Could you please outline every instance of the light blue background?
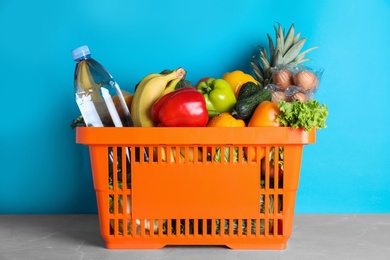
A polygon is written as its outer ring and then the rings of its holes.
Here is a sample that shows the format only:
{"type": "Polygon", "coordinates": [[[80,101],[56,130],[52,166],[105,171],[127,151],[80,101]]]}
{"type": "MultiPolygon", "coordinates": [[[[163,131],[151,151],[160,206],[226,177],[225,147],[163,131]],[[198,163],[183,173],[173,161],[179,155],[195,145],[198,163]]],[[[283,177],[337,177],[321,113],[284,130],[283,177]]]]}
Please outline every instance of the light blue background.
{"type": "Polygon", "coordinates": [[[278,21],[287,29],[294,22],[297,30],[308,39],[305,48],[317,45],[321,47],[308,55],[314,59],[306,65],[325,67],[325,73],[316,98],[329,106],[328,128],[317,133],[317,144],[305,146],[296,205],[296,213],[390,213],[390,180],[388,156],[390,152],[389,122],[390,70],[390,1],[383,0],[271,1],[248,0],[234,1],[166,1],[84,0],[52,1],[3,0],[0,4],[0,69],[1,83],[0,172],[0,213],[96,213],[96,206],[87,147],[75,143],[75,131],[68,125],[79,113],[73,97],[73,77],[74,65],[70,50],[84,44],[88,44],[95,58],[113,74],[123,89],[132,91],[135,84],[146,74],[182,66],[188,71],[187,78],[194,82],[205,76],[221,77],[224,72],[239,69],[250,72],[249,62],[258,44],[267,46],[266,32],[274,36],[273,27],[278,21]]]}

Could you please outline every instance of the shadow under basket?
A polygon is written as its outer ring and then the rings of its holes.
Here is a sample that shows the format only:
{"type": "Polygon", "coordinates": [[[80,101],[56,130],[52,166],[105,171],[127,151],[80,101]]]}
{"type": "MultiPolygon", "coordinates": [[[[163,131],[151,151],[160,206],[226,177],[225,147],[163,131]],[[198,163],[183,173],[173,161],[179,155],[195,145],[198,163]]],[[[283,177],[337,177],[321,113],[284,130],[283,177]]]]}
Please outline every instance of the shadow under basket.
{"type": "Polygon", "coordinates": [[[298,187],[303,145],[315,143],[316,130],[306,132],[301,129],[292,129],[287,127],[201,128],[151,128],[78,127],[76,131],[76,142],[89,146],[94,186],[96,193],[101,233],[108,249],[157,249],[169,245],[223,245],[233,249],[285,249],[292,230],[296,193],[298,187]]]}

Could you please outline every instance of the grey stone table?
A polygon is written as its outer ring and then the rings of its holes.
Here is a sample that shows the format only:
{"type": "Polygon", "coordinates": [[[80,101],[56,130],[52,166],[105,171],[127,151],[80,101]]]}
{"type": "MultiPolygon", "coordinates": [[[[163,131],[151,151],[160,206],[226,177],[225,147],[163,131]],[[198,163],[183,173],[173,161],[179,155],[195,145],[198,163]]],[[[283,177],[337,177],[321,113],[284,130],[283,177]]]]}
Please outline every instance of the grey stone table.
{"type": "Polygon", "coordinates": [[[157,250],[110,250],[105,248],[104,242],[100,235],[97,215],[0,215],[0,260],[40,259],[61,260],[91,259],[95,260],[104,259],[115,259],[122,260],[135,259],[139,260],[156,259],[162,260],[189,259],[230,259],[234,260],[245,259],[313,259],[317,260],[326,259],[338,260],[336,259],[373,260],[390,259],[390,214],[374,214],[370,215],[296,215],[294,220],[293,233],[287,244],[287,249],[276,251],[268,250],[264,251],[254,250],[232,250],[224,247],[176,246],[170,246],[157,250]]]}

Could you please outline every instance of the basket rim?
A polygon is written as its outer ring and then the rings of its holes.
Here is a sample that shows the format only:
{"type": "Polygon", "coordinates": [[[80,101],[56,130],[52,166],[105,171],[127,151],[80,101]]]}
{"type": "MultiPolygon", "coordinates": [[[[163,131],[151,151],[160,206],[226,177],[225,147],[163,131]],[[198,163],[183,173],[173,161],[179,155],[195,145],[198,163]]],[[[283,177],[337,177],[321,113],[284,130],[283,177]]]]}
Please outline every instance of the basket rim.
{"type": "Polygon", "coordinates": [[[304,131],[302,128],[294,129],[290,127],[242,127],[238,128],[230,127],[125,127],[121,128],[111,127],[76,127],[76,143],[87,145],[264,145],[277,144],[281,145],[292,144],[312,144],[316,142],[316,130],[304,131]]]}

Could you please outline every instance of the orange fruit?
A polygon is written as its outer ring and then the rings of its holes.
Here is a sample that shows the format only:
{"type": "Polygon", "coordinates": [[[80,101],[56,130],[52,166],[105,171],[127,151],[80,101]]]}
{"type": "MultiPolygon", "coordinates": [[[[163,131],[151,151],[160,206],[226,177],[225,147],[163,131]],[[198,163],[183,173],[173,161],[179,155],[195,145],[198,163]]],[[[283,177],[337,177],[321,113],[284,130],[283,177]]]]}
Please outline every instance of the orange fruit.
{"type": "Polygon", "coordinates": [[[242,85],[247,82],[252,82],[256,84],[258,84],[258,83],[254,77],[253,77],[249,74],[247,74],[240,70],[236,70],[232,72],[228,72],[223,75],[222,78],[223,79],[229,83],[232,88],[233,92],[234,91],[236,98],[237,98],[242,85]]]}
{"type": "Polygon", "coordinates": [[[209,127],[244,127],[246,126],[245,122],[241,119],[237,119],[232,116],[229,112],[224,112],[219,115],[212,117],[209,121],[207,125],[209,127]]]}
{"type": "Polygon", "coordinates": [[[277,115],[281,113],[281,112],[278,107],[278,104],[275,103],[270,101],[264,101],[258,105],[255,110],[249,121],[248,126],[249,127],[276,126],[280,126],[282,125],[278,122],[276,120],[277,115]]]}
{"type": "Polygon", "coordinates": [[[124,96],[124,99],[129,110],[130,110],[132,101],[133,99],[133,95],[128,95],[124,96]]]}
{"type": "MultiPolygon", "coordinates": [[[[133,94],[124,90],[121,90],[122,93],[126,104],[130,112],[131,105],[133,98],[133,94]]],[[[124,112],[120,104],[119,98],[118,95],[117,95],[112,98],[112,99],[118,111],[118,113],[120,116],[121,118],[124,114],[124,112]]]]}
{"type": "MultiPolygon", "coordinates": [[[[251,146],[249,147],[244,147],[244,153],[248,161],[252,161],[252,162],[256,161],[257,154],[256,149],[256,147],[251,146]]],[[[260,160],[265,157],[265,147],[261,147],[257,150],[259,153],[260,160]]]]}

